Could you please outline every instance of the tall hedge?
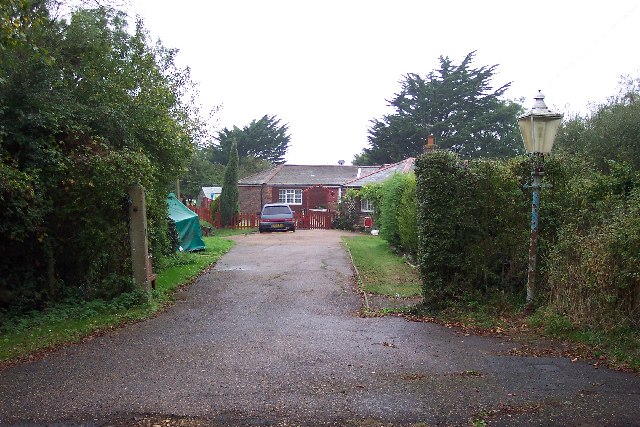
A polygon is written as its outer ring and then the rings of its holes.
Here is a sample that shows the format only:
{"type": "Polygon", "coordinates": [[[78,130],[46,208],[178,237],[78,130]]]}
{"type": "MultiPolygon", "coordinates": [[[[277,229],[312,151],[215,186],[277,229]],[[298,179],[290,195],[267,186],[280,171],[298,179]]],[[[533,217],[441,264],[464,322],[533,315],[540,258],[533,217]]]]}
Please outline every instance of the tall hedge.
{"type": "Polygon", "coordinates": [[[566,159],[556,159],[551,163],[552,171],[561,173],[564,180],[551,195],[549,205],[556,210],[547,213],[555,227],[555,240],[550,243],[547,251],[548,256],[541,267],[548,284],[548,298],[549,308],[558,313],[568,316],[576,323],[602,328],[629,327],[640,327],[640,174],[628,164],[609,161],[607,165],[608,173],[604,173],[580,158],[574,156],[566,159]],[[579,169],[576,164],[586,166],[579,169]]]}
{"type": "Polygon", "coordinates": [[[381,237],[394,246],[400,246],[401,242],[399,232],[398,215],[400,211],[403,192],[404,179],[404,175],[400,174],[394,174],[383,183],[382,188],[382,193],[379,219],[380,233],[381,237]]]}
{"type": "MultiPolygon", "coordinates": [[[[631,164],[607,161],[605,172],[585,157],[557,155],[546,158],[544,182],[550,186],[541,191],[538,257],[538,272],[536,287],[537,302],[552,311],[570,317],[575,323],[601,328],[640,327],[640,173],[631,164]]],[[[419,238],[418,258],[422,275],[425,304],[437,309],[454,302],[467,301],[490,292],[509,292],[524,297],[528,260],[531,191],[522,187],[530,181],[530,161],[523,157],[504,161],[483,161],[461,162],[456,155],[444,151],[422,155],[416,162],[417,203],[419,238]]]]}
{"type": "Polygon", "coordinates": [[[418,228],[416,198],[416,179],[414,173],[403,175],[403,181],[397,214],[397,222],[398,234],[400,245],[404,252],[409,253],[413,258],[417,257],[418,249],[418,228]]]}
{"type": "Polygon", "coordinates": [[[476,161],[469,163],[462,162],[456,155],[449,152],[438,151],[421,156],[416,161],[416,185],[418,232],[419,237],[418,258],[422,276],[425,304],[434,308],[442,308],[451,302],[473,298],[479,294],[494,289],[513,290],[522,279],[526,254],[527,212],[528,202],[520,186],[522,179],[517,174],[519,162],[503,163],[495,161],[476,161]]]}

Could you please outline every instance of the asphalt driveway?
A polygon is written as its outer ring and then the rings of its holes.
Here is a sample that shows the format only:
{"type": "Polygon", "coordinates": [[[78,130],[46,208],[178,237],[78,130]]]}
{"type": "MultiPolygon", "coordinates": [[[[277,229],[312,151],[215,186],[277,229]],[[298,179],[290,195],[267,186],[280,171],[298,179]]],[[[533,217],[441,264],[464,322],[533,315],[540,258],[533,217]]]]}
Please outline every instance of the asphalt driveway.
{"type": "Polygon", "coordinates": [[[337,231],[298,231],[294,233],[256,234],[236,237],[237,244],[216,266],[193,285],[178,294],[178,302],[161,316],[55,352],[41,360],[0,371],[0,425],[337,425],[360,426],[401,425],[466,426],[481,420],[488,425],[550,425],[621,426],[640,425],[640,376],[612,371],[563,358],[509,356],[514,343],[505,339],[467,336],[459,330],[432,324],[411,322],[398,317],[362,318],[357,315],[363,301],[353,290],[352,268],[337,231]]]}

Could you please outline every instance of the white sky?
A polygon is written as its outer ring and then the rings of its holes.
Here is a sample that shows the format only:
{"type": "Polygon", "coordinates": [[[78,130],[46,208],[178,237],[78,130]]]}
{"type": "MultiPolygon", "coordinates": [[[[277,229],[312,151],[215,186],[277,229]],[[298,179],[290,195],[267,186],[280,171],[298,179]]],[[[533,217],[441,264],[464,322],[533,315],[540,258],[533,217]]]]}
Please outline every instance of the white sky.
{"type": "Polygon", "coordinates": [[[224,106],[217,116],[220,127],[243,126],[265,114],[276,115],[290,126],[291,143],[286,159],[290,164],[336,164],[341,158],[348,163],[366,146],[369,121],[389,112],[386,101],[399,91],[399,81],[406,72],[423,76],[439,66],[438,56],[448,56],[457,65],[470,51],[477,50],[474,67],[499,64],[493,83],[494,87],[513,81],[507,97],[511,99],[525,98],[525,107],[530,108],[538,88],[544,92],[548,106],[567,114],[586,113],[590,103],[602,102],[615,93],[622,74],[640,78],[640,56],[637,51],[640,40],[640,0],[616,0],[593,2],[546,0],[535,2],[486,0],[482,1],[372,0],[181,0],[130,0],[130,10],[142,17],[153,38],[160,38],[165,46],[179,49],[177,64],[191,67],[192,78],[200,84],[200,103],[205,107],[224,106]]]}

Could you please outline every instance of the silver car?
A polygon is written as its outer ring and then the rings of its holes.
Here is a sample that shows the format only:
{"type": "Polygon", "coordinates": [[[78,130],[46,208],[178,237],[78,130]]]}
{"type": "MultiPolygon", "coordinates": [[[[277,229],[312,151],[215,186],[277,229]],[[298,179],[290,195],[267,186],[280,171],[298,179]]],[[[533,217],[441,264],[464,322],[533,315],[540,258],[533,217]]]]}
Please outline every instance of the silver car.
{"type": "Polygon", "coordinates": [[[288,204],[280,203],[264,204],[260,217],[259,226],[259,232],[272,231],[285,231],[290,230],[295,232],[296,224],[293,211],[291,209],[288,204]]]}

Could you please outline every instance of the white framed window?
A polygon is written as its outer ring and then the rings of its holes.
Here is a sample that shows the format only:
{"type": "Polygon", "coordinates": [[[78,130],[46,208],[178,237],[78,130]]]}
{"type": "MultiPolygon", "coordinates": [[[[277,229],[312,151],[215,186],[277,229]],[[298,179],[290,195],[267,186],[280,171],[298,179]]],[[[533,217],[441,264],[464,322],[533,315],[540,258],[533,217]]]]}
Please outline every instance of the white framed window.
{"type": "Polygon", "coordinates": [[[298,205],[302,204],[302,189],[279,189],[279,202],[284,203],[298,205]]]}
{"type": "Polygon", "coordinates": [[[364,212],[373,212],[374,209],[372,201],[371,201],[367,199],[362,199],[361,202],[361,211],[364,212]]]}

